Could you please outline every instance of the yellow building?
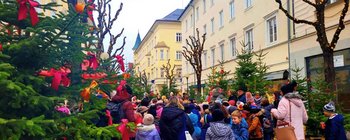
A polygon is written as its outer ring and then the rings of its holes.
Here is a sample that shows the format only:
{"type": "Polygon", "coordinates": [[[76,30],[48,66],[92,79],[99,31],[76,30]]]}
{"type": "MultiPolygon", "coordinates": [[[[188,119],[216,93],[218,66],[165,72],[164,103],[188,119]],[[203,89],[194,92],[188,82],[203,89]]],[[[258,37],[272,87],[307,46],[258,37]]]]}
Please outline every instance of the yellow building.
{"type": "Polygon", "coordinates": [[[149,83],[154,83],[154,92],[159,93],[163,85],[168,85],[168,81],[165,77],[165,72],[162,67],[164,65],[167,63],[168,59],[170,59],[170,63],[172,66],[176,66],[174,73],[176,74],[175,79],[177,85],[179,85],[181,80],[180,76],[181,74],[181,59],[182,61],[181,48],[182,35],[181,32],[181,22],[177,20],[183,10],[181,9],[177,9],[171,13],[163,18],[156,20],[139,45],[135,44],[134,49],[134,62],[136,73],[141,73],[145,72],[149,83]]]}
{"type": "MultiPolygon", "coordinates": [[[[250,49],[255,52],[261,50],[268,53],[264,60],[269,68],[267,79],[272,80],[282,80],[283,72],[289,68],[288,61],[288,42],[287,19],[283,12],[278,10],[278,6],[276,2],[272,0],[191,0],[180,18],[182,27],[183,41],[182,45],[185,46],[185,39],[194,34],[195,28],[199,28],[200,34],[207,33],[202,61],[203,66],[202,79],[203,84],[208,81],[208,76],[210,73],[210,68],[219,66],[219,61],[225,61],[224,65],[225,69],[231,71],[230,77],[233,77],[237,63],[235,62],[237,54],[242,49],[250,49]],[[240,42],[246,42],[247,48],[242,48],[240,42]]],[[[184,77],[183,91],[186,91],[186,77],[188,77],[189,86],[196,83],[192,67],[187,61],[183,59],[183,64],[182,68],[184,77]]]]}
{"type": "MultiPolygon", "coordinates": [[[[300,73],[304,76],[308,77],[312,82],[318,79],[324,77],[323,70],[323,64],[322,51],[319,44],[316,40],[317,38],[314,27],[308,25],[302,24],[293,24],[292,33],[291,48],[291,63],[292,67],[297,66],[305,69],[300,73]]],[[[343,107],[349,111],[350,109],[350,67],[350,11],[348,11],[346,16],[344,20],[345,24],[345,29],[340,33],[340,38],[336,46],[334,53],[334,63],[336,74],[337,87],[340,91],[337,99],[341,102],[343,107]]],[[[329,4],[326,6],[325,13],[325,21],[327,33],[328,41],[330,42],[337,27],[339,20],[340,15],[342,10],[344,6],[344,1],[340,0],[329,0],[329,4]]],[[[301,0],[295,0],[294,15],[299,18],[305,19],[311,21],[315,21],[314,8],[306,4],[301,0]]]]}

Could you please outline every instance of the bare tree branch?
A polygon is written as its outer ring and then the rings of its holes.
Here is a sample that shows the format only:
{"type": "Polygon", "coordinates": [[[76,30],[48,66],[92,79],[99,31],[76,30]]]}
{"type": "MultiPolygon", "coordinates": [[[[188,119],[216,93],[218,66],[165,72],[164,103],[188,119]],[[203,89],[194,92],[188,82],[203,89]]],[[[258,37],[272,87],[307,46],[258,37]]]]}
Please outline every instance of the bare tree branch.
{"type": "Polygon", "coordinates": [[[340,32],[341,34],[341,31],[345,28],[344,19],[349,8],[349,0],[344,0],[344,5],[343,9],[341,13],[341,15],[339,19],[338,26],[333,36],[333,38],[330,44],[330,46],[333,50],[335,48],[336,44],[337,41],[338,43],[340,32]]]}
{"type": "Polygon", "coordinates": [[[312,1],[307,0],[303,0],[304,2],[308,4],[314,6],[312,7],[316,7],[316,4],[311,2],[312,1]]]}
{"type": "Polygon", "coordinates": [[[202,39],[203,42],[201,44],[201,39],[199,35],[199,30],[197,27],[196,31],[197,34],[193,36],[189,36],[190,42],[187,38],[186,41],[186,43],[189,48],[185,46],[183,46],[182,54],[186,60],[190,63],[195,72],[197,81],[197,89],[196,93],[200,92],[201,86],[201,81],[202,63],[201,56],[203,52],[203,50],[205,39],[205,35],[207,34],[203,34],[202,39]]]}
{"type": "Polygon", "coordinates": [[[284,12],[287,17],[293,21],[298,24],[301,23],[307,24],[309,25],[316,26],[316,22],[313,22],[305,20],[298,19],[289,14],[287,10],[283,8],[283,6],[281,0],[275,0],[279,5],[279,9],[283,12],[284,12]]]}

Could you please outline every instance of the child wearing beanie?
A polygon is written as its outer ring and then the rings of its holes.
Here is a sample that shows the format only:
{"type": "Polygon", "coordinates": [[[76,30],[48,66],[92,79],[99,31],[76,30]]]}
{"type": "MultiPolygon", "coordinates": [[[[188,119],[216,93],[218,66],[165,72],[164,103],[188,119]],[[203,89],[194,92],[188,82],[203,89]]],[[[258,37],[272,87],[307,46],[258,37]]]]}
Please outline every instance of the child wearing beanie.
{"type": "Polygon", "coordinates": [[[328,140],[347,140],[344,127],[344,118],[342,115],[335,113],[335,107],[334,102],[331,101],[323,107],[323,112],[326,117],[328,117],[328,119],[325,124],[325,139],[328,140]]]}
{"type": "Polygon", "coordinates": [[[160,140],[160,137],[158,132],[154,124],[154,119],[153,115],[149,114],[145,114],[143,120],[143,125],[139,126],[136,134],[136,140],[160,140]]]}

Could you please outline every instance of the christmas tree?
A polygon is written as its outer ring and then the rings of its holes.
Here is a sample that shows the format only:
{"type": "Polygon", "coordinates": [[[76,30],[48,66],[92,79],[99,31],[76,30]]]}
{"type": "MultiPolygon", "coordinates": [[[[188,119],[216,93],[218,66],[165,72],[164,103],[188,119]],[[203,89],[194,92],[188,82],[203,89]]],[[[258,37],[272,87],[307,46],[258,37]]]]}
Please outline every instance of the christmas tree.
{"type": "Polygon", "coordinates": [[[223,89],[224,93],[225,92],[229,89],[229,83],[233,80],[226,77],[230,74],[230,71],[225,71],[223,64],[223,62],[220,62],[220,70],[217,70],[217,67],[213,67],[209,69],[211,69],[211,73],[212,74],[208,75],[209,82],[208,80],[207,85],[210,90],[218,87],[219,88],[223,89]]]}
{"type": "Polygon", "coordinates": [[[234,90],[235,89],[239,89],[237,88],[243,86],[247,87],[247,90],[253,93],[256,92],[265,93],[267,90],[267,86],[270,82],[265,78],[268,68],[264,62],[263,61],[266,54],[261,50],[256,53],[254,53],[250,50],[248,50],[242,49],[241,53],[237,55],[237,59],[236,61],[238,65],[238,67],[236,67],[235,76],[235,82],[233,85],[234,90]],[[256,58],[256,60],[254,60],[254,55],[256,58]]]}
{"type": "MultiPolygon", "coordinates": [[[[93,42],[94,38],[91,34],[90,26],[81,21],[84,14],[79,10],[71,7],[69,11],[65,14],[61,13],[51,17],[38,14],[38,18],[36,18],[34,6],[46,10],[53,10],[53,6],[59,6],[54,3],[45,4],[40,4],[34,1],[29,2],[25,1],[8,0],[6,1],[0,1],[0,85],[0,103],[3,107],[0,110],[0,139],[57,139],[61,138],[76,139],[109,139],[113,137],[119,137],[122,135],[116,129],[117,124],[105,127],[96,127],[92,120],[98,119],[98,112],[105,107],[106,101],[106,92],[112,91],[115,87],[116,76],[98,67],[105,64],[98,64],[99,60],[94,54],[97,50],[90,48],[85,50],[81,45],[89,42],[93,42]],[[87,60],[91,64],[84,71],[81,64],[87,60]],[[82,93],[88,93],[82,97],[81,91],[91,91],[82,93]],[[29,8],[31,13],[27,16],[28,10],[29,8]],[[91,65],[97,63],[97,67],[91,65]]],[[[105,60],[107,64],[116,60],[105,60]]]]}

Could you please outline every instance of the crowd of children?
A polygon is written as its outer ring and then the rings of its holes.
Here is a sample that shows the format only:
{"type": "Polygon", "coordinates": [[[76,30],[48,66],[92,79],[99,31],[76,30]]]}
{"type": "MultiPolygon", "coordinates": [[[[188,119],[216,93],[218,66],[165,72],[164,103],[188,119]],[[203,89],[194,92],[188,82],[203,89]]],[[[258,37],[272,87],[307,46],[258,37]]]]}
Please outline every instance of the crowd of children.
{"type": "MultiPolygon", "coordinates": [[[[294,107],[293,110],[300,109],[302,113],[300,118],[304,124],[307,120],[307,114],[303,105],[299,98],[298,93],[294,91],[296,85],[290,84],[281,88],[282,94],[274,93],[275,97],[273,101],[269,101],[266,97],[260,95],[258,92],[253,94],[241,86],[234,94],[230,91],[226,94],[219,94],[215,93],[207,101],[200,103],[193,99],[189,98],[188,94],[176,95],[170,93],[168,97],[164,96],[158,96],[152,99],[146,92],[140,101],[134,96],[130,101],[123,102],[119,100],[119,103],[131,105],[134,112],[130,113],[129,107],[120,108],[126,113],[120,113],[126,116],[120,116],[126,118],[130,121],[136,123],[137,127],[136,133],[132,139],[141,140],[184,140],[186,139],[201,140],[269,140],[274,139],[274,133],[273,129],[277,125],[277,119],[286,121],[291,118],[282,118],[285,114],[292,113],[282,109],[284,109],[283,105],[288,105],[289,108],[294,107]],[[289,101],[289,105],[282,102],[285,100],[289,101]],[[134,118],[130,118],[131,114],[134,116],[134,118]],[[281,99],[282,104],[278,104],[281,99]]],[[[335,113],[335,109],[333,104],[328,104],[324,107],[325,115],[330,118],[325,124],[325,130],[331,132],[325,137],[336,137],[341,140],[346,139],[341,122],[343,117],[335,113]]],[[[305,136],[298,136],[297,139],[305,139],[305,136]]],[[[111,102],[121,98],[119,97],[114,97],[111,102]]],[[[293,116],[292,118],[298,121],[298,116],[293,116]]],[[[114,96],[126,96],[122,94],[117,94],[114,96]]],[[[295,133],[299,134],[299,130],[295,130],[295,133]]],[[[219,90],[214,88],[213,93],[219,90]]],[[[125,90],[127,93],[131,90],[125,90]]]]}

